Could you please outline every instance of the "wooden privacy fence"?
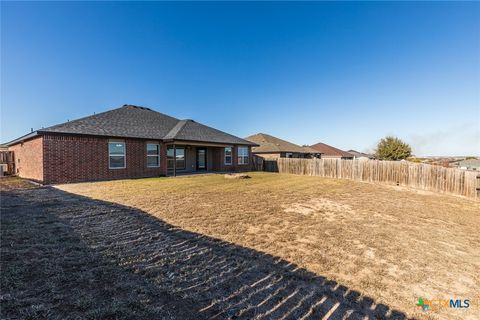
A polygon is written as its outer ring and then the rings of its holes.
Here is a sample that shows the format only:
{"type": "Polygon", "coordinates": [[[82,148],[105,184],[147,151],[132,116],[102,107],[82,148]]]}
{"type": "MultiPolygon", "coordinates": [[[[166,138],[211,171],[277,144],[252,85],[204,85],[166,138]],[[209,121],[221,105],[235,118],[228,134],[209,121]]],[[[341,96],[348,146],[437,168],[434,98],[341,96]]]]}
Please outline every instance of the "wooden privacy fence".
{"type": "Polygon", "coordinates": [[[257,171],[259,171],[278,172],[277,160],[275,159],[271,160],[267,160],[259,156],[255,155],[253,155],[253,169],[257,171]]]}
{"type": "Polygon", "coordinates": [[[306,159],[278,158],[277,160],[264,160],[263,171],[276,172],[354,180],[358,181],[373,182],[379,182],[404,186],[433,191],[460,195],[472,198],[480,199],[480,176],[477,172],[424,164],[413,163],[405,161],[354,160],[328,159],[306,159]],[[272,161],[274,161],[276,165],[271,164],[272,161]]]}
{"type": "Polygon", "coordinates": [[[0,164],[6,164],[7,166],[6,174],[14,174],[15,172],[15,168],[14,155],[13,151],[0,151],[0,164]]]}

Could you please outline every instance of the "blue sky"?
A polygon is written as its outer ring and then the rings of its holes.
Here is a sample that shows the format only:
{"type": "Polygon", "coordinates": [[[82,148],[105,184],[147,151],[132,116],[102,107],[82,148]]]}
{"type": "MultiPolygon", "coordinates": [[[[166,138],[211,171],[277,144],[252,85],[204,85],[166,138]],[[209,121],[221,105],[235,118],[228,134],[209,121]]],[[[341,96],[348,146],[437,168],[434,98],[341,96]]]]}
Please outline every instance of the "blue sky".
{"type": "Polygon", "coordinates": [[[395,135],[410,143],[417,155],[453,155],[480,154],[480,3],[385,2],[259,3],[57,2],[43,3],[1,2],[1,141],[5,142],[36,129],[128,104],[143,105],[179,118],[189,118],[242,137],[259,132],[268,133],[299,144],[312,144],[320,141],[345,149],[370,150],[384,135],[395,135]]]}

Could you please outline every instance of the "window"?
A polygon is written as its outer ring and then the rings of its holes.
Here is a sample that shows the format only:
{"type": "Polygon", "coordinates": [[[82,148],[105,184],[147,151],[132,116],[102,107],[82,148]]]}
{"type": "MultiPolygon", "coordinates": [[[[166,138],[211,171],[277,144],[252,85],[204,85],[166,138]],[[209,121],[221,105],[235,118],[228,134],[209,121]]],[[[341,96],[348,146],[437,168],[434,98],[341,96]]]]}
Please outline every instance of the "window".
{"type": "Polygon", "coordinates": [[[109,151],[109,168],[112,169],[122,169],[126,167],[125,150],[125,142],[121,141],[110,141],[108,145],[109,151]]]}
{"type": "Polygon", "coordinates": [[[160,148],[159,144],[151,143],[147,143],[147,167],[159,167],[160,165],[160,148]]]}
{"type": "Polygon", "coordinates": [[[286,158],[292,158],[293,156],[293,154],[291,153],[286,153],[286,158]]]}
{"type": "Polygon", "coordinates": [[[249,152],[248,147],[238,147],[238,164],[242,165],[243,164],[248,164],[249,160],[249,152]]]}
{"type": "Polygon", "coordinates": [[[224,152],[224,164],[227,165],[232,165],[232,147],[225,147],[224,152]]]}
{"type": "MultiPolygon", "coordinates": [[[[176,147],[176,168],[177,170],[181,170],[186,168],[185,157],[185,148],[183,147],[176,147]]],[[[173,170],[174,166],[174,151],[173,147],[168,147],[167,152],[167,168],[173,170]]]]}

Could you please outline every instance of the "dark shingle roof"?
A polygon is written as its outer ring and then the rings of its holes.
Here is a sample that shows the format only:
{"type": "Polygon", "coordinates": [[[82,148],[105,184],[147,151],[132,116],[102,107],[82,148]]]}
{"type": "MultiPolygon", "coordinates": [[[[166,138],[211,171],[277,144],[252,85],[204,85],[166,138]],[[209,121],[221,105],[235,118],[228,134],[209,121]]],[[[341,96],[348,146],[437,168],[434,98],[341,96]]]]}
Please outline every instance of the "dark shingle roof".
{"type": "Polygon", "coordinates": [[[174,134],[174,140],[184,140],[193,141],[208,142],[228,144],[235,144],[256,145],[251,142],[246,140],[221,131],[207,126],[192,120],[183,120],[179,122],[183,122],[180,127],[176,127],[172,130],[174,134]]]}
{"type": "Polygon", "coordinates": [[[253,152],[262,153],[278,153],[283,152],[306,153],[318,153],[318,152],[309,148],[305,148],[289,142],[267,134],[261,133],[256,134],[246,138],[245,139],[255,143],[259,145],[259,146],[252,149],[253,152]]]}
{"type": "Polygon", "coordinates": [[[317,150],[317,151],[322,153],[322,156],[336,156],[348,158],[353,158],[353,155],[347,152],[334,147],[323,143],[316,143],[318,144],[311,145],[310,148],[317,150]]]}
{"type": "Polygon", "coordinates": [[[7,147],[18,143],[29,139],[37,136],[38,134],[38,132],[36,131],[32,131],[34,132],[31,132],[15,139],[9,142],[3,144],[4,146],[8,146],[7,147]]]}
{"type": "MultiPolygon", "coordinates": [[[[124,137],[163,140],[174,140],[193,141],[229,144],[236,144],[253,145],[250,142],[218,130],[190,120],[181,120],[152,110],[148,108],[130,105],[124,105],[123,107],[56,125],[43,129],[39,130],[33,134],[52,133],[75,134],[116,137],[124,137]]],[[[25,140],[20,138],[7,143],[10,145],[25,140]]]]}
{"type": "Polygon", "coordinates": [[[128,105],[123,106],[123,107],[86,117],[82,118],[39,130],[39,132],[47,132],[109,136],[156,139],[162,139],[180,120],[152,110],[147,108],[128,105]]]}

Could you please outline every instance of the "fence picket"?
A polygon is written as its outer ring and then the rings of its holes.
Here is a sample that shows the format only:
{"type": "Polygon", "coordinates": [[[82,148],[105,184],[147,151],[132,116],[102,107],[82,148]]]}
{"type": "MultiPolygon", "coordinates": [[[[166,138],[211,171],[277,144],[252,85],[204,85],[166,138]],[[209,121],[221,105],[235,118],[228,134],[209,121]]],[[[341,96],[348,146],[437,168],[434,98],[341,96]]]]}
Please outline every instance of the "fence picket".
{"type": "Polygon", "coordinates": [[[318,159],[279,158],[275,160],[265,160],[260,162],[256,161],[255,169],[264,171],[305,175],[335,178],[371,182],[379,182],[404,186],[445,193],[450,193],[480,199],[477,192],[476,172],[417,163],[394,161],[364,160],[318,159]]]}

